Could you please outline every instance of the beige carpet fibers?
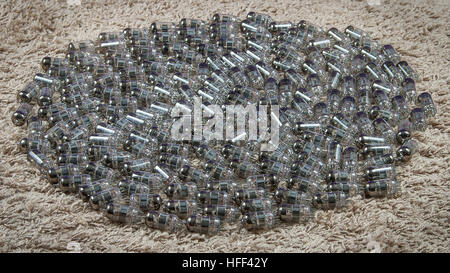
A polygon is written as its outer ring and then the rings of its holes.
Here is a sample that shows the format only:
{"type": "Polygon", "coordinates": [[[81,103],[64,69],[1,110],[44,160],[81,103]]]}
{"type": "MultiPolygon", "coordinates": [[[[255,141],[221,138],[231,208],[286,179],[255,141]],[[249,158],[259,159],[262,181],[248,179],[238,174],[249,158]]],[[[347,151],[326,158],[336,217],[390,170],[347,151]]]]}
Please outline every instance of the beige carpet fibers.
{"type": "Polygon", "coordinates": [[[302,1],[253,0],[249,1],[131,1],[89,2],[76,0],[58,1],[5,1],[0,2],[0,99],[1,103],[0,126],[3,131],[0,135],[0,252],[52,252],[74,250],[85,252],[366,252],[370,251],[393,252],[449,252],[449,244],[449,145],[450,112],[449,71],[449,1],[398,1],[370,0],[354,2],[346,1],[321,1],[317,3],[302,1]],[[94,39],[100,31],[117,31],[127,27],[148,27],[153,20],[178,21],[183,17],[208,19],[214,13],[228,13],[242,17],[252,10],[271,14],[276,20],[308,20],[327,28],[335,26],[341,29],[351,24],[366,30],[376,39],[384,43],[391,43],[408,62],[422,75],[423,81],[417,84],[418,91],[430,91],[438,109],[437,117],[430,121],[429,129],[424,133],[414,134],[420,142],[419,153],[407,164],[398,168],[399,178],[403,183],[403,195],[397,199],[369,200],[356,200],[343,212],[318,212],[314,220],[305,225],[285,226],[257,234],[226,229],[220,235],[209,238],[194,234],[172,235],[142,227],[128,227],[114,224],[74,196],[64,194],[39,178],[38,171],[28,163],[16,146],[25,130],[12,126],[10,116],[17,106],[15,98],[18,90],[40,70],[39,61],[45,56],[61,55],[70,41],[94,39]]]}

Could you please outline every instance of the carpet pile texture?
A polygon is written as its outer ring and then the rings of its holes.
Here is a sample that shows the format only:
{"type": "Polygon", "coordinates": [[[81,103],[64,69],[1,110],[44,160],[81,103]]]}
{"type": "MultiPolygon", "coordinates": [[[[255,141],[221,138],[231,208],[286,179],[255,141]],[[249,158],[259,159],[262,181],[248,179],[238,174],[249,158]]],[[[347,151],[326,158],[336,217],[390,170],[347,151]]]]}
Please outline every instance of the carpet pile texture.
{"type": "Polygon", "coordinates": [[[75,0],[53,1],[7,1],[0,2],[0,127],[3,131],[0,136],[0,252],[65,252],[70,251],[93,252],[396,252],[450,252],[449,227],[449,179],[450,143],[449,139],[450,115],[449,67],[450,1],[397,1],[377,0],[355,1],[279,1],[275,0],[221,1],[188,0],[184,1],[83,1],[75,0]],[[417,85],[418,92],[427,91],[432,94],[438,113],[425,132],[413,135],[419,140],[419,151],[410,162],[398,168],[398,179],[403,182],[402,195],[395,199],[357,199],[343,212],[318,212],[315,218],[306,225],[284,225],[269,231],[256,234],[245,230],[237,231],[227,228],[218,235],[210,238],[194,234],[171,235],[164,232],[154,231],[144,226],[132,227],[115,224],[73,195],[67,195],[54,188],[39,176],[38,170],[26,161],[26,156],[20,152],[16,145],[24,134],[24,129],[12,126],[10,116],[17,107],[16,94],[34,74],[41,71],[39,63],[43,56],[62,56],[69,41],[93,39],[102,31],[118,31],[128,27],[148,27],[152,21],[178,21],[184,17],[208,19],[215,13],[233,14],[243,18],[250,11],[269,13],[277,20],[308,20],[327,29],[334,26],[343,29],[350,24],[369,32],[373,38],[384,44],[390,43],[423,78],[417,85]]]}

